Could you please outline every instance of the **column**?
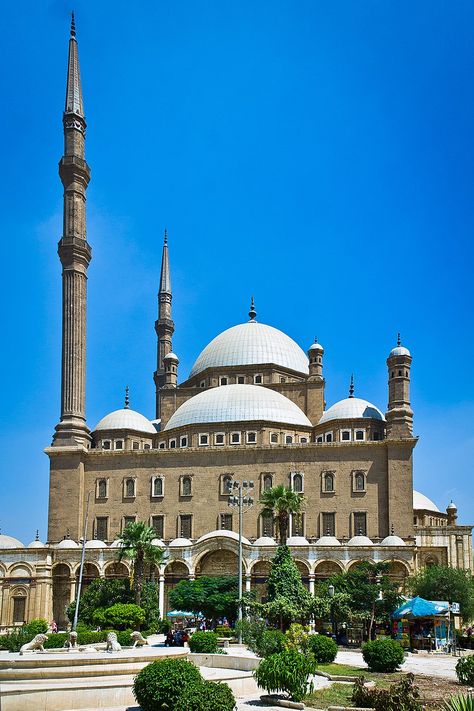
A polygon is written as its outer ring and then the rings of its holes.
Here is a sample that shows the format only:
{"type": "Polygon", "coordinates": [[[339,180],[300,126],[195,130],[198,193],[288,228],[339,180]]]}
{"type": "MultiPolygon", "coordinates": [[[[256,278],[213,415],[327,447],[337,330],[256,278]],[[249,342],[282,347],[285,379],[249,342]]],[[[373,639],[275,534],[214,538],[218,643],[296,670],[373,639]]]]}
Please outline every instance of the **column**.
{"type": "Polygon", "coordinates": [[[159,579],[159,608],[160,618],[163,619],[165,615],[164,603],[165,583],[165,576],[160,574],[159,579]]]}
{"type": "Polygon", "coordinates": [[[245,578],[245,592],[247,593],[251,592],[251,575],[246,575],[245,578]]]}

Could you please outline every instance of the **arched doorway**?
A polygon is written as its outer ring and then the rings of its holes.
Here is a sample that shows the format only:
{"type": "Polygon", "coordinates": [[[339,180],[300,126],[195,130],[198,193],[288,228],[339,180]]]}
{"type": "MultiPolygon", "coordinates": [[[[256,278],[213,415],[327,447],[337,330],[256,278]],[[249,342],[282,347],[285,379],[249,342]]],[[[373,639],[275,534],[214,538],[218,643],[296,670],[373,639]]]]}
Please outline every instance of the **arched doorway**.
{"type": "Polygon", "coordinates": [[[127,578],[131,575],[126,565],[122,562],[113,562],[108,565],[105,569],[105,577],[109,579],[122,579],[127,578]]]}
{"type": "Polygon", "coordinates": [[[271,564],[271,562],[267,560],[262,560],[255,563],[251,570],[251,590],[255,591],[258,602],[264,602],[267,597],[267,585],[271,564]]]}
{"type": "Polygon", "coordinates": [[[407,578],[409,574],[407,567],[405,564],[399,561],[391,561],[389,569],[389,577],[391,582],[397,586],[400,591],[404,590],[407,578]]]}
{"type": "Polygon", "coordinates": [[[66,629],[69,622],[66,613],[66,609],[71,600],[71,584],[70,580],[71,572],[69,567],[65,564],[57,564],[53,569],[52,575],[53,585],[53,617],[59,629],[66,629]]]}
{"type": "Polygon", "coordinates": [[[167,566],[164,573],[165,577],[165,613],[171,610],[169,603],[169,593],[178,582],[188,579],[189,575],[188,567],[183,563],[179,561],[174,561],[167,566]]]}
{"type": "MultiPolygon", "coordinates": [[[[81,594],[83,594],[93,580],[99,577],[99,569],[95,564],[91,563],[84,563],[81,590],[81,594]]],[[[80,570],[80,565],[76,571],[76,585],[75,592],[77,597],[78,584],[79,580],[80,570]]]]}
{"type": "Polygon", "coordinates": [[[341,573],[342,569],[340,565],[334,561],[323,561],[318,564],[315,569],[315,582],[322,582],[328,579],[333,576],[341,573]]]}
{"type": "MultiPolygon", "coordinates": [[[[213,577],[222,576],[238,576],[238,556],[234,551],[223,549],[218,549],[207,553],[202,557],[196,567],[196,577],[201,575],[213,577]]],[[[245,570],[242,564],[243,575],[245,575],[245,570]]]]}

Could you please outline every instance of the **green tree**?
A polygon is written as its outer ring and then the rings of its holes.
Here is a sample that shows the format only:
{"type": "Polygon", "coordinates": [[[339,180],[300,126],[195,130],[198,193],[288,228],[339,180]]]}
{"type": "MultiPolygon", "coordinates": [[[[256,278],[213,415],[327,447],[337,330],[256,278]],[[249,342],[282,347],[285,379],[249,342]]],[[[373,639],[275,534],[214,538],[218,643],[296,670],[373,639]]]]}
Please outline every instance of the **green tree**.
{"type": "Polygon", "coordinates": [[[305,499],[301,495],[282,485],[279,485],[264,491],[259,502],[263,507],[262,514],[272,515],[278,527],[279,541],[281,546],[286,546],[290,515],[300,513],[305,499]]]}
{"type": "Polygon", "coordinates": [[[413,594],[429,600],[442,600],[459,603],[461,615],[464,622],[469,622],[474,619],[474,579],[470,572],[448,566],[439,565],[424,568],[408,581],[409,587],[413,594]]]}
{"type": "Polygon", "coordinates": [[[202,576],[194,580],[181,580],[170,592],[169,597],[170,605],[175,609],[193,612],[195,614],[202,613],[206,618],[216,622],[218,618],[225,617],[232,621],[236,618],[238,595],[237,577],[223,576],[216,577],[202,576]]]}
{"type": "Polygon", "coordinates": [[[307,622],[311,613],[312,599],[308,591],[302,582],[300,573],[292,557],[290,549],[286,546],[279,546],[271,564],[267,587],[268,601],[263,605],[262,612],[269,620],[283,630],[287,629],[292,622],[307,622]]]}
{"type": "Polygon", "coordinates": [[[131,560],[133,568],[132,579],[132,586],[134,594],[135,604],[140,605],[144,578],[145,564],[149,564],[160,565],[164,562],[166,555],[163,549],[151,543],[156,536],[154,529],[143,522],[132,522],[125,527],[118,539],[121,545],[118,550],[118,560],[121,561],[125,558],[131,560]]]}
{"type": "MultiPolygon", "coordinates": [[[[130,587],[130,581],[128,578],[124,579],[102,579],[98,578],[90,583],[84,591],[81,596],[79,608],[79,620],[87,625],[94,625],[93,614],[99,608],[107,608],[119,603],[130,603],[134,601],[134,597],[130,587]]],[[[72,623],[74,617],[76,602],[75,599],[67,608],[66,612],[69,619],[72,623]]]]}

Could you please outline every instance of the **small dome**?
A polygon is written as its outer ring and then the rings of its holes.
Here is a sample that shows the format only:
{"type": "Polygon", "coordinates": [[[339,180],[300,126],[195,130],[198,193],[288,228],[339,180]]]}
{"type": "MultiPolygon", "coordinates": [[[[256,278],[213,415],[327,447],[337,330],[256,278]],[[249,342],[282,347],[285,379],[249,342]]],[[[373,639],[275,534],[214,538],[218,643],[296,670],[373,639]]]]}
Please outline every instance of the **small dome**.
{"type": "Polygon", "coordinates": [[[322,424],[328,421],[346,419],[350,420],[357,419],[375,419],[380,421],[384,421],[384,417],[380,410],[368,401],[359,398],[349,397],[338,402],[333,405],[327,410],[323,414],[318,424],[322,424]]]}
{"type": "Polygon", "coordinates": [[[296,342],[284,333],[273,327],[252,320],[230,328],[220,334],[207,345],[198,357],[191,370],[190,379],[208,368],[215,368],[248,365],[262,365],[271,364],[289,369],[304,374],[309,372],[307,356],[296,342]]]}
{"type": "MultiPolygon", "coordinates": [[[[238,533],[233,531],[225,530],[215,530],[204,535],[200,537],[197,541],[197,543],[214,538],[227,538],[238,542],[239,538],[238,533]]],[[[242,543],[250,546],[250,541],[242,535],[242,543]]]]}
{"type": "Polygon", "coordinates": [[[188,425],[212,423],[253,421],[266,421],[307,428],[312,426],[309,420],[301,409],[289,399],[277,392],[268,388],[255,385],[232,384],[225,386],[213,387],[198,394],[183,403],[170,418],[164,429],[167,430],[188,425]]]}
{"type": "Polygon", "coordinates": [[[123,547],[122,543],[120,539],[115,539],[110,545],[111,548],[118,548],[123,547]]]}
{"type": "Polygon", "coordinates": [[[107,544],[103,541],[98,539],[92,539],[87,541],[86,540],[85,548],[87,549],[91,549],[108,548],[107,544]]]}
{"type": "Polygon", "coordinates": [[[317,351],[324,352],[324,348],[323,347],[320,343],[316,342],[314,342],[310,347],[308,350],[309,351],[317,351]]]}
{"type": "Polygon", "coordinates": [[[24,544],[17,539],[8,535],[0,534],[0,549],[8,549],[25,548],[24,544]]]}
{"type": "Polygon", "coordinates": [[[152,423],[145,417],[139,413],[128,408],[124,408],[110,413],[101,419],[93,431],[116,430],[129,430],[151,434],[155,434],[156,430],[152,423]]]}
{"type": "Polygon", "coordinates": [[[390,352],[389,357],[398,356],[411,356],[410,351],[406,348],[405,347],[400,345],[393,348],[390,352]]]}
{"type": "Polygon", "coordinates": [[[341,544],[337,538],[333,536],[332,536],[327,535],[322,537],[318,540],[317,541],[316,545],[321,546],[340,546],[341,544]]]}
{"type": "Polygon", "coordinates": [[[451,500],[451,501],[448,505],[446,510],[448,511],[452,510],[456,510],[457,512],[457,507],[455,503],[451,500]]]}
{"type": "Polygon", "coordinates": [[[162,540],[158,539],[159,538],[154,538],[153,540],[152,538],[151,544],[158,547],[165,547],[165,545],[162,540]]]}
{"type": "Polygon", "coordinates": [[[348,541],[348,545],[353,546],[358,546],[362,547],[367,546],[372,546],[373,542],[366,536],[360,535],[356,535],[358,536],[354,536],[348,541]]]}
{"type": "Polygon", "coordinates": [[[36,539],[26,546],[30,549],[37,548],[44,548],[45,546],[45,544],[39,540],[36,540],[36,539]]]}
{"type": "Polygon", "coordinates": [[[435,505],[433,501],[420,492],[413,490],[413,508],[416,510],[427,510],[433,512],[440,513],[439,508],[435,505]]]}
{"type": "Polygon", "coordinates": [[[275,539],[271,537],[267,536],[262,536],[255,541],[253,545],[258,546],[273,546],[277,545],[275,539]]]}
{"type": "Polygon", "coordinates": [[[309,545],[309,544],[308,540],[304,537],[300,536],[290,536],[287,540],[287,545],[290,546],[296,546],[309,545]]]}
{"type": "Polygon", "coordinates": [[[61,541],[55,546],[58,549],[75,549],[79,548],[79,547],[78,543],[73,540],[69,538],[66,538],[61,541]]]}
{"type": "Polygon", "coordinates": [[[174,352],[170,352],[165,356],[164,356],[163,360],[171,360],[175,361],[179,363],[179,359],[176,354],[172,353],[174,352]]]}
{"type": "Polygon", "coordinates": [[[169,543],[169,547],[171,548],[178,547],[187,547],[192,546],[192,542],[189,539],[185,538],[177,538],[175,539],[169,543]]]}
{"type": "Polygon", "coordinates": [[[404,546],[406,545],[404,541],[398,536],[392,534],[386,537],[382,540],[381,545],[386,546],[404,546]]]}

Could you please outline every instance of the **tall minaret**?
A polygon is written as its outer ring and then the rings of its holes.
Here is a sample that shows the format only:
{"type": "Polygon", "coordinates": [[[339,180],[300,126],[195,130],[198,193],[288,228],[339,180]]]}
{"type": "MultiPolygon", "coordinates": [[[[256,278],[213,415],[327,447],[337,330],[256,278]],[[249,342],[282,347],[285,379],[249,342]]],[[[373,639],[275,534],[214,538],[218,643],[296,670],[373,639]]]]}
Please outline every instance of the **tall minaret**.
{"type": "Polygon", "coordinates": [[[166,377],[164,359],[166,355],[172,351],[172,338],[174,331],[174,323],[171,317],[171,312],[172,294],[169,261],[167,232],[165,228],[159,291],[158,294],[158,318],[155,322],[155,329],[157,336],[157,369],[154,374],[154,379],[156,390],[156,418],[161,418],[160,405],[160,390],[165,384],[166,377]]]}
{"type": "Polygon", "coordinates": [[[63,233],[58,245],[58,252],[62,266],[62,367],[61,390],[61,417],[54,436],[54,445],[88,445],[90,441],[90,432],[86,424],[85,411],[86,339],[86,299],[87,269],[91,259],[91,249],[86,238],[86,225],[85,192],[90,179],[90,170],[85,160],[85,122],[74,16],[72,13],[69,47],[65,109],[63,116],[64,138],[64,154],[59,163],[59,174],[64,188],[63,233]]]}
{"type": "Polygon", "coordinates": [[[392,349],[387,359],[389,400],[387,411],[385,415],[387,423],[387,438],[397,439],[413,437],[413,413],[410,402],[410,375],[412,358],[409,350],[401,344],[400,334],[398,333],[397,346],[392,349]]]}

